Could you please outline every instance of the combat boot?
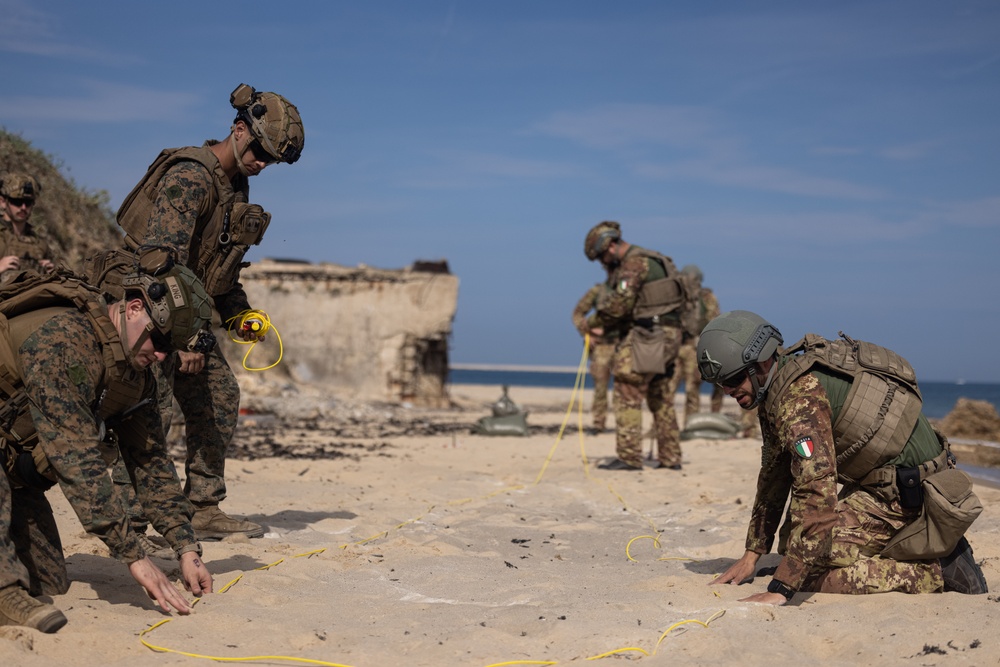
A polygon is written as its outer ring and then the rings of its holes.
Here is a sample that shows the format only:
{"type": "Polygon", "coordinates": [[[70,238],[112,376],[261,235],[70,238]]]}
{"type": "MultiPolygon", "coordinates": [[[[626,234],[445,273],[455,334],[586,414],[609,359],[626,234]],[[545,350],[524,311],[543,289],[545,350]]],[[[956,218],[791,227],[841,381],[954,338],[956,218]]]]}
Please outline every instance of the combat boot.
{"type": "Polygon", "coordinates": [[[166,560],[177,560],[176,555],[173,550],[169,546],[159,543],[144,532],[137,534],[140,543],[147,556],[154,557],[166,560]]]}
{"type": "Polygon", "coordinates": [[[10,625],[30,627],[45,633],[55,633],[67,623],[67,619],[59,609],[51,605],[39,601],[29,595],[27,591],[18,584],[12,584],[0,590],[0,625],[10,625]]]}
{"type": "Polygon", "coordinates": [[[232,535],[240,534],[250,538],[262,537],[264,533],[263,527],[258,524],[244,519],[232,517],[223,512],[217,505],[196,506],[195,512],[192,521],[196,539],[201,540],[220,540],[232,535]]]}
{"type": "Polygon", "coordinates": [[[988,592],[987,582],[981,569],[974,559],[973,550],[964,535],[958,543],[952,553],[940,560],[945,585],[944,591],[953,591],[965,594],[984,594],[988,592]]]}

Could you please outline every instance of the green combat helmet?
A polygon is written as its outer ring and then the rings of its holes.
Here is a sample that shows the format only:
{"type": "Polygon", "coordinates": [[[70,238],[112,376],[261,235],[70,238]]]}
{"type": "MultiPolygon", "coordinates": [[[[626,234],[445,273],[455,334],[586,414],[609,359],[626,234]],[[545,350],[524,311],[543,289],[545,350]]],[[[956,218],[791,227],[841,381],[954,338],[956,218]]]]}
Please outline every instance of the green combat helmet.
{"type": "Polygon", "coordinates": [[[750,376],[755,399],[748,409],[756,406],[765,395],[777,365],[773,365],[763,385],[757,373],[757,364],[768,359],[774,355],[783,341],[779,330],[756,314],[749,311],[736,310],[722,314],[709,322],[701,333],[697,348],[698,367],[702,377],[706,381],[715,384],[734,386],[743,380],[745,375],[750,376]]]}
{"type": "Polygon", "coordinates": [[[244,121],[259,144],[275,161],[291,164],[298,160],[304,147],[304,129],[298,109],[282,96],[272,92],[257,92],[253,87],[241,83],[231,94],[230,103],[237,111],[237,120],[244,121]]]}
{"type": "MultiPolygon", "coordinates": [[[[146,328],[157,347],[183,351],[209,353],[216,344],[215,336],[208,329],[212,316],[211,300],[201,283],[192,271],[186,267],[175,263],[173,253],[167,248],[145,246],[139,249],[139,256],[133,271],[124,278],[122,284],[126,294],[126,300],[137,294],[142,298],[149,313],[151,322],[146,328]]],[[[142,340],[136,342],[135,348],[141,347],[142,340]]]]}
{"type": "Polygon", "coordinates": [[[700,287],[703,280],[703,273],[697,265],[689,264],[683,267],[680,271],[680,273],[687,275],[697,282],[700,287]]]}
{"type": "Polygon", "coordinates": [[[585,254],[589,261],[595,261],[605,252],[612,241],[616,241],[621,239],[620,223],[613,221],[604,221],[594,226],[588,233],[585,240],[585,254]]]}
{"type": "Polygon", "coordinates": [[[0,175],[0,195],[10,199],[25,199],[33,201],[40,195],[41,187],[37,180],[32,176],[28,174],[20,172],[7,172],[0,175]]]}

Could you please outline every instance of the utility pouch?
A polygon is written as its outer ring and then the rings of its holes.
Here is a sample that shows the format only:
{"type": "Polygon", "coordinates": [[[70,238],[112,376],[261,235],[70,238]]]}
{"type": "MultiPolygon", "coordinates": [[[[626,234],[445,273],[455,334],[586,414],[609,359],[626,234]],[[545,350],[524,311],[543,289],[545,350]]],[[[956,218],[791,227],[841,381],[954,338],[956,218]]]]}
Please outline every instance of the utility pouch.
{"type": "Polygon", "coordinates": [[[982,504],[974,492],[972,482],[967,474],[957,469],[949,468],[926,477],[922,485],[923,493],[923,511],[919,517],[899,531],[882,552],[882,557],[898,560],[922,560],[942,557],[951,553],[963,535],[983,510],[982,504]]]}
{"type": "Polygon", "coordinates": [[[910,509],[919,507],[923,505],[923,492],[920,477],[920,468],[915,466],[907,468],[896,468],[896,481],[900,504],[903,508],[910,509]]]}
{"type": "Polygon", "coordinates": [[[630,332],[630,343],[633,359],[633,368],[636,373],[644,374],[649,373],[659,374],[664,373],[666,362],[667,334],[661,326],[654,326],[648,329],[637,325],[630,332]]]}

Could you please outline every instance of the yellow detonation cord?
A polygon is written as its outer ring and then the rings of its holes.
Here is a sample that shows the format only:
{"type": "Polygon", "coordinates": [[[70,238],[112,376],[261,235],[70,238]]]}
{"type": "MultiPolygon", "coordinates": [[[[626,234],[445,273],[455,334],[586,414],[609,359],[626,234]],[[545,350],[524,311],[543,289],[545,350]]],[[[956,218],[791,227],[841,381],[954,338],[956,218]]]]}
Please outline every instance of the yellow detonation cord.
{"type": "Polygon", "coordinates": [[[275,367],[281,360],[283,356],[283,344],[278,330],[271,322],[268,315],[264,311],[248,309],[226,320],[230,339],[235,343],[250,346],[243,358],[242,364],[244,369],[251,371],[263,371],[275,367]],[[278,342],[278,358],[274,363],[263,367],[251,367],[247,366],[247,360],[256,345],[265,339],[265,335],[272,329],[278,342]],[[251,340],[245,340],[238,337],[236,332],[247,331],[254,333],[255,338],[251,340]]]}

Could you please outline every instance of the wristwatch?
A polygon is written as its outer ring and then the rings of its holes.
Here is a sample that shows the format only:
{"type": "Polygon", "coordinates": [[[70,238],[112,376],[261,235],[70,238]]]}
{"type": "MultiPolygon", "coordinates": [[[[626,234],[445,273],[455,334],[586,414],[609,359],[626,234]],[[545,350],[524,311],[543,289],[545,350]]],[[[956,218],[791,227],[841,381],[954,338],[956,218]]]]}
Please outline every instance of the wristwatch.
{"type": "Polygon", "coordinates": [[[776,579],[772,579],[767,587],[767,591],[773,593],[778,593],[784,596],[787,600],[791,600],[795,593],[796,592],[786,585],[776,579]]]}

